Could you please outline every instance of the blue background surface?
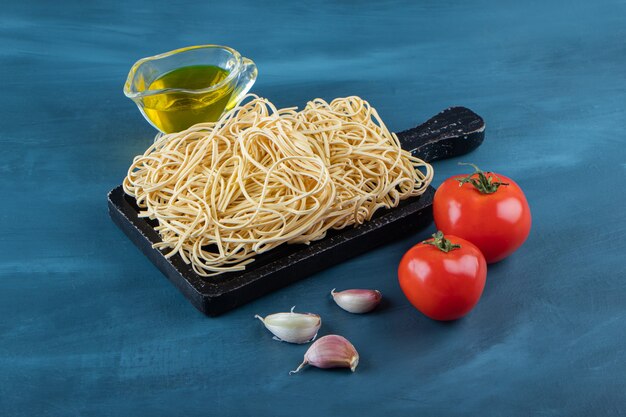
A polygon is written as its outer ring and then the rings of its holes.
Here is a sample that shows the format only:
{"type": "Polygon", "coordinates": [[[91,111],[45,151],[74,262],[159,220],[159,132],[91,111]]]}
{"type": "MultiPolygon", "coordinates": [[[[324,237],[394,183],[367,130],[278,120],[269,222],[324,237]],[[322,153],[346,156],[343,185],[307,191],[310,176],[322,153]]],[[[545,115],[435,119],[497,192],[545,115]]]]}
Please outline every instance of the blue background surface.
{"type": "MultiPolygon", "coordinates": [[[[625,234],[626,4],[622,1],[521,1],[312,2],[104,1],[1,1],[0,30],[0,175],[0,416],[171,416],[175,415],[278,416],[377,415],[626,416],[626,287],[625,234]],[[309,98],[360,95],[373,103],[392,130],[409,128],[451,105],[467,105],[487,121],[486,143],[466,159],[514,178],[525,189],[535,217],[529,241],[513,257],[490,268],[485,293],[475,310],[463,320],[447,325],[428,320],[410,306],[398,288],[395,268],[404,251],[433,232],[433,228],[345,263],[213,320],[196,311],[108,219],[105,194],[121,181],[133,156],[147,148],[155,133],[121,91],[127,72],[136,59],[184,46],[205,43],[227,44],[257,61],[260,76],[253,90],[281,106],[304,105],[309,98]],[[324,321],[321,334],[340,333],[352,340],[362,356],[357,372],[308,370],[290,377],[307,347],[276,343],[253,316],[287,310],[295,303],[297,310],[318,312],[324,321]],[[388,301],[378,312],[365,316],[350,315],[337,308],[326,294],[333,288],[378,287],[388,301]]],[[[435,185],[462,170],[453,160],[435,163],[435,185]]]]}

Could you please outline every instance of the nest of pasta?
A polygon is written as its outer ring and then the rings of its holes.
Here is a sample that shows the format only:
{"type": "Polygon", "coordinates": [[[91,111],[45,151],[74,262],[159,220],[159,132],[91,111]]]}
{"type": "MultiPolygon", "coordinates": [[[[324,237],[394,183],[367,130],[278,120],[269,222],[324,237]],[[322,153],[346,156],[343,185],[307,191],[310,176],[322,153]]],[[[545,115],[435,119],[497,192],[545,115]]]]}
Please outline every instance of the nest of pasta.
{"type": "Polygon", "coordinates": [[[433,174],[431,166],[402,149],[396,136],[388,130],[374,109],[359,97],[338,98],[329,103],[320,99],[311,100],[301,112],[294,108],[278,109],[266,99],[250,95],[243,103],[226,114],[218,122],[197,124],[182,132],[163,135],[142,155],[135,158],[123,183],[124,191],[135,199],[141,210],[140,216],[159,221],[156,227],[162,241],[154,245],[169,257],[177,254],[201,276],[210,276],[244,269],[258,255],[284,243],[307,243],[324,238],[328,230],[356,226],[371,219],[378,209],[396,207],[401,200],[422,194],[431,182],[433,174]]]}

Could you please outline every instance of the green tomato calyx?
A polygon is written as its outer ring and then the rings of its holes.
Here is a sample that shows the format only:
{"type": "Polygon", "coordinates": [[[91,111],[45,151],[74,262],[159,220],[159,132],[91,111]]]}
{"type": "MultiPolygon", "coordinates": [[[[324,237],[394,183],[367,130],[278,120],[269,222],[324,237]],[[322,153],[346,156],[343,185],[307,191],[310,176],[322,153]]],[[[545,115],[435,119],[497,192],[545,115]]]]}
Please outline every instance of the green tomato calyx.
{"type": "Polygon", "coordinates": [[[484,172],[474,164],[470,163],[459,163],[459,165],[465,165],[472,166],[476,171],[461,179],[456,180],[460,182],[459,187],[466,183],[472,184],[477,190],[483,194],[491,194],[496,192],[500,186],[507,186],[510,184],[501,182],[495,175],[489,176],[485,174],[491,174],[491,172],[484,172]],[[494,178],[499,180],[494,182],[494,178]],[[478,175],[475,179],[474,175],[478,175]]]}
{"type": "Polygon", "coordinates": [[[461,248],[461,245],[457,244],[453,244],[450,240],[446,239],[442,231],[438,231],[432,235],[433,240],[426,240],[421,243],[425,244],[432,245],[443,252],[447,253],[455,249],[461,248]]]}

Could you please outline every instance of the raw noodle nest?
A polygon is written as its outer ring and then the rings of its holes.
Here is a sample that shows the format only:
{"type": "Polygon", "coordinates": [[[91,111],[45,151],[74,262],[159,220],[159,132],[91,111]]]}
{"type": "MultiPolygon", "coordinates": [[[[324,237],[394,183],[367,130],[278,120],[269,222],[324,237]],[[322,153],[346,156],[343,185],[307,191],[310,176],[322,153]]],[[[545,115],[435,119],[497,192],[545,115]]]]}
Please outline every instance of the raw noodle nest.
{"type": "Polygon", "coordinates": [[[387,129],[375,110],[359,97],[338,98],[329,103],[321,99],[311,100],[300,113],[294,108],[277,109],[266,99],[250,94],[243,103],[226,114],[218,122],[197,124],[182,132],[163,135],[142,155],[135,158],[123,183],[125,192],[134,198],[141,209],[140,216],[158,220],[156,228],[162,240],[153,246],[166,252],[167,257],[177,254],[202,277],[245,269],[255,256],[284,243],[307,243],[324,238],[329,229],[340,229],[369,221],[378,209],[396,207],[401,200],[422,194],[431,182],[433,174],[432,167],[401,148],[397,137],[387,129]]]}

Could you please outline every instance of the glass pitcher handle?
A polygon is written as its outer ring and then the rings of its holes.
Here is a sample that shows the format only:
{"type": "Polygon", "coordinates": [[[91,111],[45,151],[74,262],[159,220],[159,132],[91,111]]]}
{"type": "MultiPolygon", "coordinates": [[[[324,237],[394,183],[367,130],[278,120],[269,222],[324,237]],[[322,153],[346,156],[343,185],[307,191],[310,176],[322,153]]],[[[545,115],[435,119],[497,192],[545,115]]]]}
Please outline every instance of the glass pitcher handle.
{"type": "Polygon", "coordinates": [[[254,62],[247,58],[242,58],[243,65],[237,85],[234,90],[231,98],[226,107],[225,111],[231,110],[233,108],[240,102],[255,82],[258,74],[257,68],[254,62]]]}

